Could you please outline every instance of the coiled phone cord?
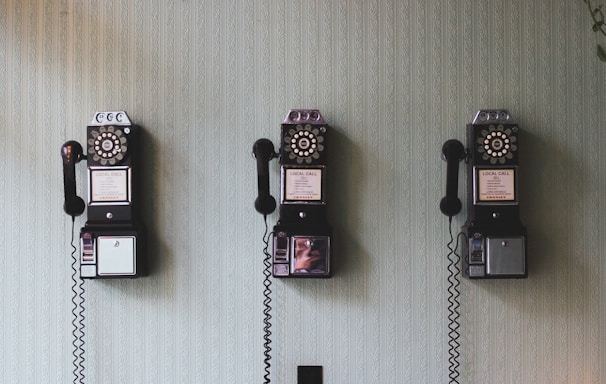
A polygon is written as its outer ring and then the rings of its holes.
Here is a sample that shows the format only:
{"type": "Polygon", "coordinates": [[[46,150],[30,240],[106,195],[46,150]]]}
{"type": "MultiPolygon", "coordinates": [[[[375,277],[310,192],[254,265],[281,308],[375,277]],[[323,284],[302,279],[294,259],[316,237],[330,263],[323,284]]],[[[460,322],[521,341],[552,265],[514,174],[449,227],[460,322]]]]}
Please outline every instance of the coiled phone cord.
{"type": "Polygon", "coordinates": [[[460,314],[460,274],[461,270],[459,267],[460,257],[457,253],[459,236],[461,233],[456,236],[456,243],[453,236],[452,227],[452,217],[449,218],[449,231],[450,239],[447,245],[449,252],[447,257],[449,262],[448,265],[448,294],[448,318],[449,322],[448,326],[449,330],[448,334],[449,338],[448,345],[449,361],[449,384],[459,384],[459,369],[460,365],[459,360],[460,354],[459,350],[460,344],[459,340],[460,334],[459,330],[460,326],[459,320],[460,314]]]}
{"type": "Polygon", "coordinates": [[[71,288],[72,292],[72,302],[73,306],[71,311],[73,316],[72,324],[73,328],[72,332],[73,338],[72,344],[73,348],[72,357],[73,355],[73,384],[82,384],[85,378],[84,371],[84,304],[85,300],[83,295],[84,293],[84,280],[78,278],[78,267],[77,263],[78,259],[76,254],[77,249],[74,243],[74,227],[75,217],[72,216],[71,239],[71,243],[72,251],[71,255],[72,259],[72,284],[71,288]]]}
{"type": "Polygon", "coordinates": [[[270,238],[274,232],[269,232],[267,221],[267,215],[264,215],[265,229],[263,237],[264,246],[263,251],[265,257],[263,262],[264,266],[264,278],[263,283],[264,287],[263,294],[264,299],[263,301],[264,311],[263,309],[264,318],[263,322],[264,340],[264,376],[264,384],[270,384],[271,350],[271,324],[271,292],[271,255],[268,249],[270,238]]]}

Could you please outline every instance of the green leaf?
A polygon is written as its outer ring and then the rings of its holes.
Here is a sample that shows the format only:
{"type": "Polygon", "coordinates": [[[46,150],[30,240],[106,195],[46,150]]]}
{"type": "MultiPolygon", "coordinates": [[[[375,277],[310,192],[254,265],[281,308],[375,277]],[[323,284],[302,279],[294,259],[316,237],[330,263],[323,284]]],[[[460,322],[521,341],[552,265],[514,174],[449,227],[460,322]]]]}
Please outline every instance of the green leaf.
{"type": "Polygon", "coordinates": [[[598,57],[601,61],[606,62],[606,50],[599,44],[597,44],[597,55],[598,57]]]}

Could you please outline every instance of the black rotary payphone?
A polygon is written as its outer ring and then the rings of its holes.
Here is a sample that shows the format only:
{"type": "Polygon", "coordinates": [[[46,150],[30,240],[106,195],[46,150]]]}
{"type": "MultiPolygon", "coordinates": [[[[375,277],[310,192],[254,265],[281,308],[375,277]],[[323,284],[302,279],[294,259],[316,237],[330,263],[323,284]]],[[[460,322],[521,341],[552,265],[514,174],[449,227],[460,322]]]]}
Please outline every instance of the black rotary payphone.
{"type": "Polygon", "coordinates": [[[327,144],[327,135],[329,128],[318,110],[295,109],[289,111],[281,126],[281,141],[279,153],[275,153],[273,143],[267,139],[259,139],[254,143],[253,153],[257,161],[258,183],[259,195],[255,202],[255,207],[258,212],[266,216],[275,210],[276,202],[269,192],[269,161],[273,158],[279,157],[281,181],[279,219],[273,230],[272,273],[274,277],[331,277],[331,227],[327,222],[326,186],[327,144]]]}
{"type": "Polygon", "coordinates": [[[446,195],[440,203],[440,208],[443,213],[451,218],[461,210],[462,205],[457,196],[459,161],[464,160],[467,165],[467,185],[468,189],[467,210],[468,217],[463,229],[467,239],[462,257],[462,267],[463,275],[472,279],[503,278],[527,278],[526,229],[522,224],[519,215],[519,195],[518,191],[519,177],[519,128],[506,110],[480,110],[476,114],[472,122],[467,125],[467,150],[458,140],[448,140],[443,144],[442,153],[447,163],[447,180],[446,195]]]}
{"type": "Polygon", "coordinates": [[[86,154],[78,142],[69,140],[61,148],[64,178],[65,212],[73,218],[87,210],[87,221],[80,233],[80,278],[132,278],[146,275],[145,250],[145,232],[138,220],[139,183],[138,162],[139,127],[132,124],[126,112],[121,111],[113,112],[97,112],[87,128],[86,154]],[[88,179],[87,188],[87,203],[76,194],[76,179],[75,164],[86,158],[88,179]]]}

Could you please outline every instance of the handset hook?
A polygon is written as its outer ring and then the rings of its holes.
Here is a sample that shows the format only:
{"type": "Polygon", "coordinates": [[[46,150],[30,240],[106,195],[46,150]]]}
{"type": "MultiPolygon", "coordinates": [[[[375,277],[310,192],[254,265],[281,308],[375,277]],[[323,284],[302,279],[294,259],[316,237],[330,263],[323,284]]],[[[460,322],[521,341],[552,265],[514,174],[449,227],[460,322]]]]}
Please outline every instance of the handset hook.
{"type": "Polygon", "coordinates": [[[255,208],[260,214],[267,215],[274,211],[276,207],[276,200],[270,195],[269,180],[269,161],[277,155],[274,150],[274,144],[268,139],[263,138],[256,141],[253,146],[253,154],[257,161],[258,191],[258,196],[255,202],[255,208]]]}
{"type": "Polygon", "coordinates": [[[462,203],[458,197],[458,180],[459,162],[465,158],[465,150],[463,145],[460,141],[453,139],[447,141],[443,144],[442,151],[444,158],[447,162],[447,172],[446,195],[440,202],[440,211],[447,216],[451,217],[459,213],[462,207],[462,203]]]}
{"type": "Polygon", "coordinates": [[[84,158],[82,146],[76,141],[69,141],[61,146],[61,155],[63,162],[64,192],[64,211],[73,218],[82,214],[85,209],[85,202],[76,193],[76,179],[75,164],[84,158]]]}

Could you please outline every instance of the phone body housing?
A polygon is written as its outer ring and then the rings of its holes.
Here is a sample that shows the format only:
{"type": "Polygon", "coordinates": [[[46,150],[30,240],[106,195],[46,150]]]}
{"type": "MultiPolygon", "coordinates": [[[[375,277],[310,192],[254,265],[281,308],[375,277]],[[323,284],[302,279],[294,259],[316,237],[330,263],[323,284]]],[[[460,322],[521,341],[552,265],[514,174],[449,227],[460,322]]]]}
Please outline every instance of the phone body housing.
{"type": "Polygon", "coordinates": [[[508,278],[524,278],[528,276],[527,265],[527,231],[520,219],[519,192],[519,128],[506,110],[480,110],[476,114],[472,122],[467,125],[467,186],[468,190],[467,211],[467,220],[463,228],[467,238],[463,248],[462,267],[463,275],[472,279],[508,278]]]}
{"type": "Polygon", "coordinates": [[[330,129],[318,110],[290,110],[281,126],[281,141],[279,153],[281,185],[279,207],[279,219],[273,229],[273,277],[327,278],[332,275],[331,261],[332,229],[327,220],[326,182],[327,178],[327,136],[330,129]]]}
{"type": "Polygon", "coordinates": [[[139,167],[140,155],[140,128],[132,123],[125,111],[97,112],[87,128],[86,159],[87,167],[87,220],[80,233],[81,256],[80,261],[80,278],[133,278],[146,275],[147,271],[145,258],[146,250],[145,229],[139,221],[140,181],[139,167]]]}

